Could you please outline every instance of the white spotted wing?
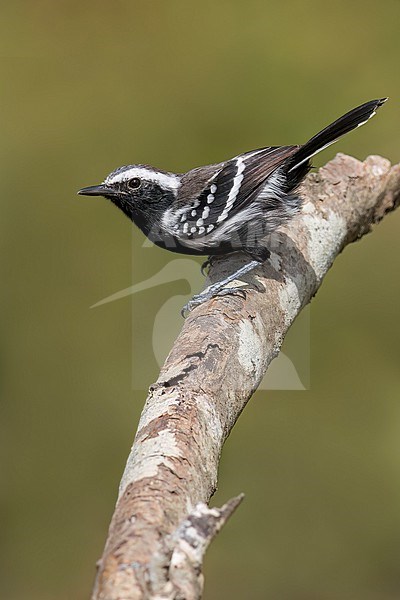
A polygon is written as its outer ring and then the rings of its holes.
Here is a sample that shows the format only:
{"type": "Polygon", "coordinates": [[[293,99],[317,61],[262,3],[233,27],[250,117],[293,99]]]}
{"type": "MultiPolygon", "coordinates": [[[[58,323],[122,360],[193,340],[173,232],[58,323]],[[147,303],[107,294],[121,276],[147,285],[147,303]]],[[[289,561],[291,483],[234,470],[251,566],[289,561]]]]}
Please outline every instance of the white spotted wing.
{"type": "Polygon", "coordinates": [[[173,228],[174,235],[180,238],[194,239],[205,236],[212,232],[233,218],[238,222],[238,213],[244,208],[255,198],[262,193],[269,176],[287,160],[297,150],[299,146],[288,146],[286,147],[269,147],[249,152],[238,156],[222,164],[198,168],[185,174],[182,179],[182,185],[178,192],[176,205],[170,208],[167,217],[173,228]]]}

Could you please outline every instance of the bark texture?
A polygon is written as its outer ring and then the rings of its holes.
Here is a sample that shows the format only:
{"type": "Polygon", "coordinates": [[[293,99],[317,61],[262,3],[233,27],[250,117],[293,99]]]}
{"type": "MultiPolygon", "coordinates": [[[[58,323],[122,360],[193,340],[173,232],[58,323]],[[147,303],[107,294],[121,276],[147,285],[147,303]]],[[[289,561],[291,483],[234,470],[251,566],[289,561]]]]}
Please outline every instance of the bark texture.
{"type": "MultiPolygon", "coordinates": [[[[207,504],[216,488],[218,464],[223,444],[247,402],[259,384],[273,358],[277,356],[286,332],[300,311],[316,293],[333,261],[345,246],[365,234],[400,202],[400,165],[391,167],[389,161],[378,156],[369,157],[363,162],[340,154],[318,172],[307,176],[302,192],[305,202],[302,214],[273,238],[271,260],[245,279],[252,285],[244,296],[218,297],[198,307],[188,316],[156,382],[150,389],[123,477],[103,556],[99,562],[93,600],[136,600],[146,598],[156,600],[199,599],[202,591],[202,559],[207,546],[242,499],[233,499],[220,509],[208,509],[207,504]]],[[[215,262],[210,273],[211,281],[217,280],[240,265],[240,258],[234,257],[215,262]]]]}

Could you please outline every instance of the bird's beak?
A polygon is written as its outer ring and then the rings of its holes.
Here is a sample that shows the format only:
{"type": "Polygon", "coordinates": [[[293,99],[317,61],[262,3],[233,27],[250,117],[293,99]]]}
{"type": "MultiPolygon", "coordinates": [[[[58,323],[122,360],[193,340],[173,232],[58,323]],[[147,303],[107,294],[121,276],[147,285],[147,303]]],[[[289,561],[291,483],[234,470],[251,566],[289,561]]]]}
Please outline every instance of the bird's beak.
{"type": "Polygon", "coordinates": [[[112,189],[103,184],[98,185],[86,187],[81,189],[77,192],[79,195],[96,196],[112,196],[116,194],[115,190],[112,189]]]}

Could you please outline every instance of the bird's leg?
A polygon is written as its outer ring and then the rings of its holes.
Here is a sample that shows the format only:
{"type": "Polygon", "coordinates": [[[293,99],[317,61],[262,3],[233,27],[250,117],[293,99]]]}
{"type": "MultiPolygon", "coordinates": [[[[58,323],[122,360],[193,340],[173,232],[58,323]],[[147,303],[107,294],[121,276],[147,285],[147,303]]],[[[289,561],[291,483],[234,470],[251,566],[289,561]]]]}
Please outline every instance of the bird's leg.
{"type": "Polygon", "coordinates": [[[196,295],[186,304],[182,310],[183,315],[202,303],[218,295],[225,295],[239,293],[244,294],[242,286],[232,287],[225,287],[231,282],[238,279],[242,276],[248,273],[261,264],[259,260],[253,260],[246,264],[224,279],[211,285],[202,292],[196,295]]]}

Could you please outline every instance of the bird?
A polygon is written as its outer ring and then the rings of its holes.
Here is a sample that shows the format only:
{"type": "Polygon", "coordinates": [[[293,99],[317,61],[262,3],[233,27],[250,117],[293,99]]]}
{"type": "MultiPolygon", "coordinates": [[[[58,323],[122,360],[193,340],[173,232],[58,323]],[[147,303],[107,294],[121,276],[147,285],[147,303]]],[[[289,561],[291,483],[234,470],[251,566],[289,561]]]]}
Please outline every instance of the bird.
{"type": "Polygon", "coordinates": [[[345,134],[367,122],[388,99],[380,98],[365,103],[351,110],[324,128],[302,145],[269,146],[245,152],[223,162],[195,168],[185,173],[174,173],[155,168],[146,164],[136,164],[118,167],[107,176],[101,184],[83,188],[78,191],[79,195],[105,197],[121,210],[155,245],[170,251],[188,255],[207,255],[211,258],[242,251],[248,258],[248,263],[193,297],[182,310],[189,311],[214,296],[234,293],[243,288],[227,286],[269,259],[270,252],[265,242],[266,237],[288,222],[301,212],[303,200],[298,192],[299,186],[311,168],[311,158],[332,144],[345,134]]]}

